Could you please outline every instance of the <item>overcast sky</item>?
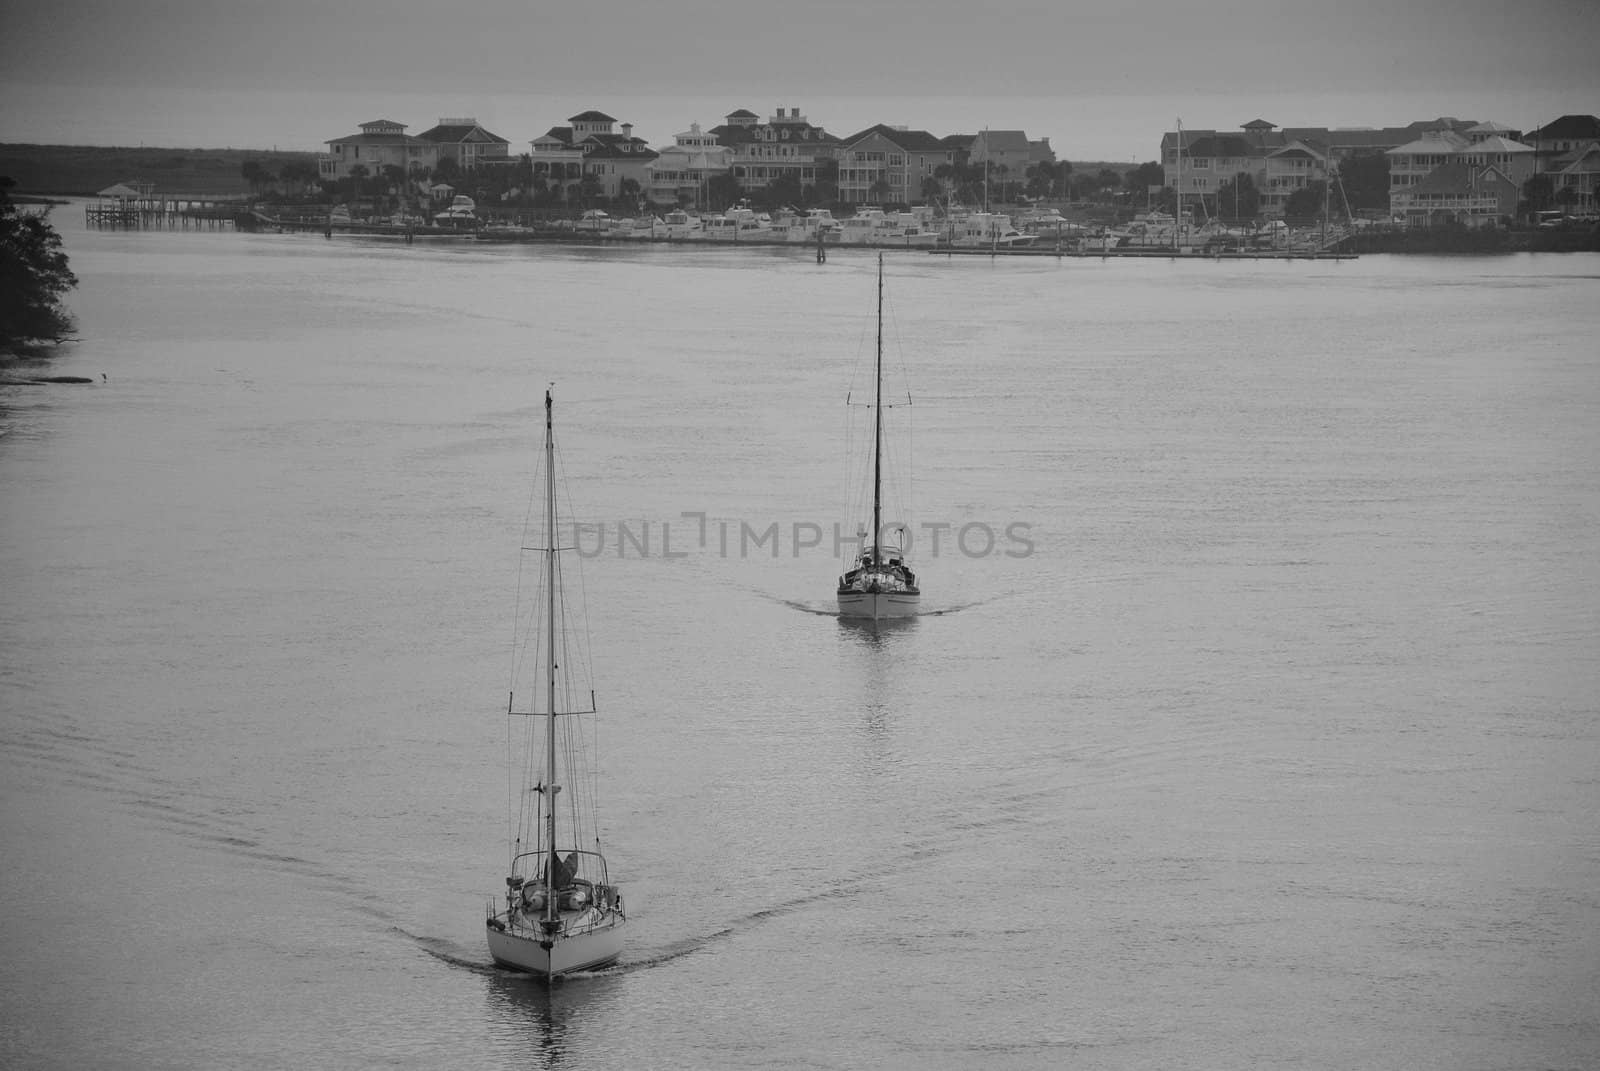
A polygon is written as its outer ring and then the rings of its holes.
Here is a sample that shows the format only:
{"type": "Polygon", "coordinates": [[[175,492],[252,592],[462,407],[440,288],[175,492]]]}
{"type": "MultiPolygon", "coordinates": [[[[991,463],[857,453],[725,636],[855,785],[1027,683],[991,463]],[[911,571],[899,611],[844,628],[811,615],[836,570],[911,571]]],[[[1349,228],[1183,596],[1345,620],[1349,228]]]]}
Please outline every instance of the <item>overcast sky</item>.
{"type": "Polygon", "coordinates": [[[1600,114],[1600,0],[1106,0],[1095,4],[1050,0],[989,4],[932,0],[678,0],[674,2],[461,0],[427,4],[401,0],[53,0],[48,4],[7,3],[0,21],[0,140],[317,150],[371,118],[395,118],[418,132],[445,116],[473,116],[524,152],[529,140],[578,111],[598,107],[658,147],[696,121],[709,128],[740,106],[764,116],[790,106],[839,136],[880,121],[945,134],[1020,127],[1070,160],[1152,160],[1162,131],[1173,127],[1234,129],[1257,116],[1281,125],[1382,126],[1447,115],[1530,127],[1569,112],[1600,114]]]}

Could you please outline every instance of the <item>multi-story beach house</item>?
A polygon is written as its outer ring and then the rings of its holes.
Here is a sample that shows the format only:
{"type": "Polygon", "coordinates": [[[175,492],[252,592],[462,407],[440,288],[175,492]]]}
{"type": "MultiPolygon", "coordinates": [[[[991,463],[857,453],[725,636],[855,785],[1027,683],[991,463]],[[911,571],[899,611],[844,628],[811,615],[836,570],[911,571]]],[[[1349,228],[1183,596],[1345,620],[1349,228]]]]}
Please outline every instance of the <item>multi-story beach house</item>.
{"type": "Polygon", "coordinates": [[[1390,210],[1394,217],[1411,226],[1429,226],[1454,222],[1476,227],[1490,225],[1516,213],[1522,187],[1495,165],[1477,166],[1460,159],[1452,159],[1436,167],[1402,192],[1391,192],[1390,210]]]}
{"type": "Polygon", "coordinates": [[[620,196],[624,181],[631,179],[642,190],[648,187],[650,166],[657,156],[643,139],[633,136],[631,124],[622,123],[620,132],[614,129],[618,121],[602,112],[591,110],[569,117],[567,126],[554,127],[531,142],[533,179],[561,188],[566,199],[574,201],[581,197],[584,176],[594,176],[597,193],[607,198],[620,196]]]}
{"type": "Polygon", "coordinates": [[[1492,224],[1501,218],[1515,214],[1521,187],[1534,172],[1535,149],[1505,135],[1516,132],[1492,123],[1478,123],[1461,130],[1447,127],[1429,130],[1422,137],[1388,150],[1391,215],[1420,227],[1450,220],[1473,226],[1492,224]]]}
{"type": "MultiPolygon", "coordinates": [[[[1396,127],[1366,128],[1279,127],[1261,118],[1245,123],[1238,134],[1205,129],[1168,132],[1162,138],[1161,155],[1165,183],[1179,192],[1185,205],[1203,204],[1207,213],[1229,214],[1228,205],[1217,205],[1217,192],[1243,174],[1248,176],[1260,195],[1259,212],[1269,217],[1282,217],[1286,203],[1296,191],[1327,180],[1341,162],[1362,154],[1385,154],[1391,170],[1391,196],[1416,184],[1446,162],[1461,159],[1478,167],[1495,166],[1514,182],[1526,166],[1515,161],[1521,154],[1514,141],[1518,132],[1494,123],[1477,123],[1446,117],[1396,127]]],[[[1453,171],[1439,179],[1445,183],[1453,171]]]]}
{"type": "Polygon", "coordinates": [[[802,190],[815,186],[819,164],[835,156],[840,141],[818,126],[811,124],[798,107],[781,107],[764,123],[749,109],[737,109],[724,117],[724,123],[709,131],[719,144],[732,150],[730,161],[733,176],[745,190],[756,190],[786,179],[796,181],[802,190]]]}
{"type": "Polygon", "coordinates": [[[360,165],[368,175],[379,176],[387,165],[395,165],[409,176],[416,168],[433,169],[439,157],[439,144],[404,132],[408,124],[382,119],[359,124],[360,133],[326,141],[328,153],[318,159],[319,179],[329,181],[348,177],[353,167],[360,165]]]}
{"type": "Polygon", "coordinates": [[[1536,172],[1549,175],[1557,207],[1576,215],[1593,216],[1600,210],[1596,187],[1600,187],[1600,119],[1592,115],[1568,114],[1532,131],[1526,139],[1536,150],[1536,172]]]}
{"type": "Polygon", "coordinates": [[[1260,118],[1244,124],[1239,134],[1206,129],[1173,131],[1163,135],[1161,153],[1165,184],[1178,192],[1184,206],[1203,205],[1206,213],[1230,215],[1229,205],[1217,203],[1220,191],[1247,175],[1258,194],[1258,212],[1269,217],[1281,217],[1288,199],[1299,190],[1326,179],[1333,150],[1328,130],[1315,128],[1278,129],[1276,125],[1260,118]]]}
{"type": "Polygon", "coordinates": [[[923,198],[923,185],[941,165],[955,163],[960,149],[928,132],[878,124],[844,139],[839,150],[838,185],[840,201],[849,204],[907,204],[923,198]]]}
{"type": "Polygon", "coordinates": [[[437,159],[450,158],[461,171],[471,171],[483,166],[504,166],[510,162],[509,141],[485,129],[472,117],[440,118],[437,125],[417,135],[419,139],[436,145],[437,159]]]}
{"type": "Polygon", "coordinates": [[[1579,151],[1590,143],[1600,140],[1600,119],[1592,115],[1567,114],[1529,132],[1525,140],[1541,155],[1559,155],[1579,151]]]}
{"type": "Polygon", "coordinates": [[[972,136],[966,147],[967,164],[985,166],[990,187],[998,197],[1004,190],[1019,189],[1025,184],[1030,168],[1039,163],[1055,163],[1055,155],[1049,144],[1048,138],[1030,140],[1023,130],[985,130],[972,136]]]}
{"type": "Polygon", "coordinates": [[[649,201],[657,206],[698,205],[703,204],[707,183],[716,176],[731,174],[734,151],[731,147],[720,144],[716,136],[701,129],[700,123],[693,123],[689,130],[675,135],[675,144],[660,150],[655,159],[648,164],[645,194],[649,201]]]}
{"type": "Polygon", "coordinates": [[[1258,212],[1271,217],[1281,217],[1287,200],[1297,191],[1326,178],[1330,151],[1326,131],[1278,132],[1275,125],[1259,119],[1245,125],[1239,134],[1202,130],[1175,132],[1164,137],[1162,150],[1165,184],[1180,193],[1184,205],[1204,204],[1206,213],[1230,215],[1230,206],[1218,203],[1219,192],[1246,174],[1258,193],[1258,212]]]}

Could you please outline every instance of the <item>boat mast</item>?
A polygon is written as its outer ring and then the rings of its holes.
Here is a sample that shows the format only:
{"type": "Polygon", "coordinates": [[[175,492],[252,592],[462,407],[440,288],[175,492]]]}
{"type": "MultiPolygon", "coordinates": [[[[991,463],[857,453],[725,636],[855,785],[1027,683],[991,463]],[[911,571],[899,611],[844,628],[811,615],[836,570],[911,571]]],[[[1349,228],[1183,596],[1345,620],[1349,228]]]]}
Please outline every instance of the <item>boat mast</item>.
{"type": "Polygon", "coordinates": [[[550,856],[546,863],[546,925],[553,925],[557,917],[556,902],[556,826],[555,807],[559,787],[556,783],[555,739],[556,703],[555,621],[557,565],[556,558],[556,509],[553,468],[553,405],[551,391],[546,391],[546,477],[547,518],[546,549],[548,564],[547,593],[547,654],[548,658],[547,725],[546,749],[547,753],[546,787],[547,831],[550,856]]]}
{"type": "Polygon", "coordinates": [[[1176,143],[1177,147],[1175,188],[1174,251],[1176,252],[1180,243],[1182,230],[1182,174],[1183,152],[1183,137],[1181,119],[1177,119],[1176,143]]]}
{"type": "Polygon", "coordinates": [[[876,389],[875,412],[874,475],[874,488],[872,545],[874,562],[881,564],[879,542],[881,527],[881,463],[882,419],[883,294],[883,256],[881,251],[878,256],[878,273],[876,363],[875,371],[876,389]]]}

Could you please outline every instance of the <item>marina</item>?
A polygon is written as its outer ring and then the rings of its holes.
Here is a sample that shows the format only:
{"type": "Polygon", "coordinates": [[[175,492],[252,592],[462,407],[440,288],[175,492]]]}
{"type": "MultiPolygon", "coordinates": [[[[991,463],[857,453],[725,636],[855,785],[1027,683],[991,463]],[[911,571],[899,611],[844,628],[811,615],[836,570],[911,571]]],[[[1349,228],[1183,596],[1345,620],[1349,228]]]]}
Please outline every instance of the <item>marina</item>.
{"type": "Polygon", "coordinates": [[[640,220],[590,217],[582,220],[537,224],[480,222],[475,226],[441,226],[412,222],[336,220],[327,216],[276,216],[257,210],[240,219],[241,229],[287,233],[314,233],[326,236],[466,241],[506,244],[560,244],[611,247],[648,244],[700,247],[852,246],[877,249],[903,249],[950,256],[1016,256],[1092,258],[1295,259],[1354,259],[1355,254],[1339,250],[1347,232],[1330,236],[1317,232],[1275,239],[1280,244],[1163,244],[1156,240],[1123,242],[1122,237],[1080,228],[1077,232],[1028,234],[1016,230],[1006,216],[989,213],[959,231],[935,217],[895,218],[876,210],[835,218],[827,209],[761,220],[752,212],[695,216],[679,211],[640,220]]]}

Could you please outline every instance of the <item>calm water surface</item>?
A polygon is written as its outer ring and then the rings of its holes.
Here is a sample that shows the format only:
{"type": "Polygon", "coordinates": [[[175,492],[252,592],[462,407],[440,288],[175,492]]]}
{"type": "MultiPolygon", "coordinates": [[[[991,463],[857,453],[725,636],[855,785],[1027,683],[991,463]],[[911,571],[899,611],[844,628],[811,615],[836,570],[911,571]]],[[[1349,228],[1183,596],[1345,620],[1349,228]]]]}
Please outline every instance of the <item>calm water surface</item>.
{"type": "Polygon", "coordinates": [[[1383,258],[1331,263],[1000,260],[889,256],[889,364],[916,396],[894,441],[915,524],[950,524],[939,554],[917,546],[927,616],[877,633],[832,618],[833,547],[795,548],[795,526],[846,524],[846,394],[871,356],[873,257],[839,249],[821,266],[804,250],[505,248],[273,236],[85,233],[76,207],[57,211],[76,273],[80,336],[48,368],[93,386],[0,386],[0,1063],[18,1067],[243,1068],[1596,1068],[1600,1057],[1600,257],[1383,258]],[[582,562],[598,688],[608,851],[630,902],[630,946],[620,969],[547,989],[489,967],[480,914],[505,873],[504,693],[516,561],[546,384],[555,381],[577,513],[651,539],[582,562]],[[978,532],[1023,524],[1031,554],[985,553],[978,532]],[[740,552],[739,531],[776,525],[779,540],[740,552]]]}

